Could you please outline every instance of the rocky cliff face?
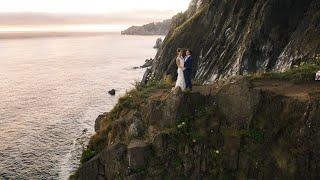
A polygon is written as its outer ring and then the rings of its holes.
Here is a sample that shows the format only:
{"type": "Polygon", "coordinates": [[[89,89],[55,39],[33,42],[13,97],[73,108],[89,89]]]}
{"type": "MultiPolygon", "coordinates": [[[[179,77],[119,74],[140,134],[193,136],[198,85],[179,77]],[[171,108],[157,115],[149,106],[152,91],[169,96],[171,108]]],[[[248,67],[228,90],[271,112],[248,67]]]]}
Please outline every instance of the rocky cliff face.
{"type": "Polygon", "coordinates": [[[194,51],[194,64],[193,73],[196,80],[203,83],[209,83],[228,76],[245,74],[260,71],[282,71],[290,68],[303,59],[310,59],[320,53],[320,1],[316,0],[224,0],[194,0],[187,11],[174,17],[171,27],[162,47],[158,52],[155,59],[152,70],[154,76],[159,79],[168,74],[176,76],[176,66],[174,62],[176,49],[181,47],[190,48],[194,51]]]}
{"type": "Polygon", "coordinates": [[[252,80],[244,78],[231,79],[226,82],[220,82],[215,85],[195,87],[193,93],[184,93],[178,90],[171,92],[165,89],[138,89],[120,101],[113,111],[102,115],[97,119],[96,128],[97,134],[92,138],[88,148],[94,151],[96,155],[82,165],[79,171],[79,179],[200,179],[320,179],[320,123],[320,92],[317,84],[300,85],[274,80],[252,80]]]}

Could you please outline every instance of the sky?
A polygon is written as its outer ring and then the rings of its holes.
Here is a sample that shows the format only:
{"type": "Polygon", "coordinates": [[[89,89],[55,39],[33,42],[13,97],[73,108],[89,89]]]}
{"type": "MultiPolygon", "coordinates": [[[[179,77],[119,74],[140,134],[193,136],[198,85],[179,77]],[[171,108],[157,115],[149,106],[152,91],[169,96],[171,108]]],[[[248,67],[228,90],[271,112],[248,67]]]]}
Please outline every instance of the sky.
{"type": "Polygon", "coordinates": [[[170,10],[178,12],[186,9],[188,4],[189,4],[190,0],[1,0],[0,12],[40,12],[63,13],[87,13],[94,14],[101,13],[120,12],[124,12],[140,10],[148,10],[165,11],[170,10]]]}
{"type": "Polygon", "coordinates": [[[99,25],[101,29],[110,27],[114,30],[119,30],[130,26],[131,25],[140,25],[151,22],[155,22],[170,18],[177,13],[186,10],[191,0],[1,0],[0,13],[0,32],[9,29],[19,30],[49,28],[55,28],[62,27],[78,25],[85,26],[95,26],[99,25]]]}

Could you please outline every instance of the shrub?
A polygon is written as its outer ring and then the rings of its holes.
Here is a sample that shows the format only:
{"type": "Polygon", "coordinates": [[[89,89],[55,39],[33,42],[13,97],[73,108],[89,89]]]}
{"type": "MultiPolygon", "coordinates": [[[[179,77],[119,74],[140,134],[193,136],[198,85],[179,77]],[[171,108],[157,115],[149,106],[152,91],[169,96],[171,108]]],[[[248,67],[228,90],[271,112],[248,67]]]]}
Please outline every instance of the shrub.
{"type": "Polygon", "coordinates": [[[81,157],[80,162],[83,163],[87,162],[88,161],[93,157],[95,156],[95,151],[94,151],[89,148],[88,148],[84,150],[81,157]]]}
{"type": "Polygon", "coordinates": [[[91,149],[97,152],[100,152],[107,144],[108,135],[111,130],[112,130],[111,126],[107,126],[109,127],[103,130],[98,131],[96,134],[91,137],[87,148],[91,149]]]}

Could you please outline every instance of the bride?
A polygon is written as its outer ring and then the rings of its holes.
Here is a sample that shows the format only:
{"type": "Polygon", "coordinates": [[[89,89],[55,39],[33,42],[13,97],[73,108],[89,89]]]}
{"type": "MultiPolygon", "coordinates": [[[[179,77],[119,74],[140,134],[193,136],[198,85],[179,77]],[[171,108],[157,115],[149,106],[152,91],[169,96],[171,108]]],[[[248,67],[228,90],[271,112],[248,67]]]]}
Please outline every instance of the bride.
{"type": "Polygon", "coordinates": [[[177,63],[178,69],[177,71],[178,75],[176,83],[175,88],[179,87],[182,89],[180,90],[185,90],[186,87],[184,75],[184,59],[182,55],[183,54],[183,50],[179,49],[177,51],[176,65],[177,63]]]}

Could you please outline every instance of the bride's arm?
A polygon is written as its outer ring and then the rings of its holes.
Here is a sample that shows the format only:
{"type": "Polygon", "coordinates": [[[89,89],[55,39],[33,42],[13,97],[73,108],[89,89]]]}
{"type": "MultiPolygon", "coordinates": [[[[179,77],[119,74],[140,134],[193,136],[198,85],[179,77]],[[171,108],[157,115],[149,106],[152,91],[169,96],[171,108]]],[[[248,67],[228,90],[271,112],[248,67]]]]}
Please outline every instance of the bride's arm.
{"type": "MultiPolygon", "coordinates": [[[[183,70],[184,68],[184,63],[180,63],[182,64],[180,65],[183,70]]],[[[180,60],[180,62],[181,62],[181,61],[180,60]]]]}
{"type": "Polygon", "coordinates": [[[179,68],[180,67],[180,63],[179,58],[176,58],[176,64],[178,67],[179,68]]]}
{"type": "Polygon", "coordinates": [[[176,58],[176,63],[178,67],[179,68],[185,69],[184,68],[184,64],[182,63],[181,62],[179,57],[176,58]]]}

